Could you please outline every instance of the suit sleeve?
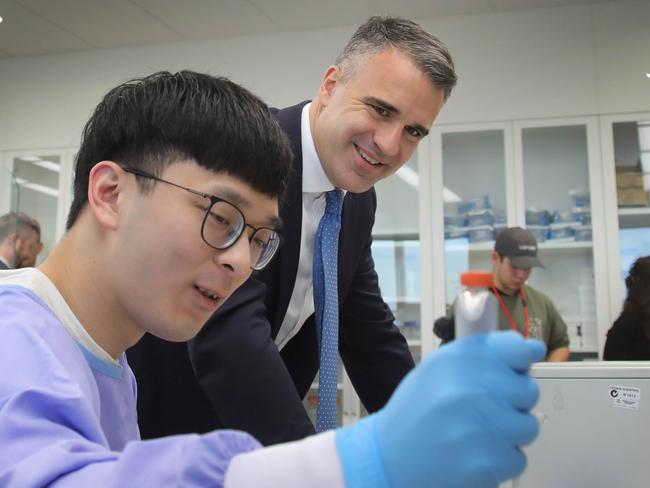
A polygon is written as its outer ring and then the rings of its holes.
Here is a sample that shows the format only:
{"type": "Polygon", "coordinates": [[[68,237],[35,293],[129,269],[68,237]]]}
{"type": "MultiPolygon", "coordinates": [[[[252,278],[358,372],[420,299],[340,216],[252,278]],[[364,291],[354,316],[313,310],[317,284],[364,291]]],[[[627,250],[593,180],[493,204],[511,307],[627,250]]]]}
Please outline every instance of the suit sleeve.
{"type": "Polygon", "coordinates": [[[374,219],[376,197],[372,190],[371,219],[370,224],[352,282],[340,313],[340,353],[347,372],[361,400],[368,411],[373,412],[384,406],[403,377],[415,366],[405,339],[395,325],[393,313],[382,298],[371,252],[372,239],[370,233],[374,219]]]}
{"type": "Polygon", "coordinates": [[[271,327],[265,315],[264,297],[267,286],[252,277],[233,294],[189,344],[189,353],[200,387],[206,395],[223,425],[228,428],[242,430],[251,434],[265,445],[300,439],[314,433],[314,429],[280,354],[270,335],[271,327]]]}

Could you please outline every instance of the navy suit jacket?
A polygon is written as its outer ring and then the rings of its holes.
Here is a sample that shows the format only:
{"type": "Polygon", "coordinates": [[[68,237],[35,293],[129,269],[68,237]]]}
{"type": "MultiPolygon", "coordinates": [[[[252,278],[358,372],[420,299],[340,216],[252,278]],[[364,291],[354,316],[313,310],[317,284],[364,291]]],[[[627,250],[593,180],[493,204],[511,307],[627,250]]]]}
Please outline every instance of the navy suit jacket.
{"type": "MultiPolygon", "coordinates": [[[[300,252],[302,212],[302,176],[301,111],[306,102],[274,113],[292,141],[294,161],[289,187],[280,207],[283,242],[278,254],[266,269],[254,274],[211,318],[186,348],[148,336],[128,354],[139,383],[139,415],[143,437],[195,431],[202,432],[222,427],[248,431],[266,445],[298,439],[314,433],[314,429],[302,404],[319,366],[316,331],[313,314],[280,353],[273,340],[279,331],[293,291],[300,252]]],[[[384,405],[400,381],[414,365],[405,340],[394,324],[394,316],[381,297],[370,249],[376,202],[375,190],[359,194],[347,193],[344,200],[339,241],[338,274],[340,312],[339,337],[339,352],[347,372],[365,407],[371,413],[384,405]]]]}

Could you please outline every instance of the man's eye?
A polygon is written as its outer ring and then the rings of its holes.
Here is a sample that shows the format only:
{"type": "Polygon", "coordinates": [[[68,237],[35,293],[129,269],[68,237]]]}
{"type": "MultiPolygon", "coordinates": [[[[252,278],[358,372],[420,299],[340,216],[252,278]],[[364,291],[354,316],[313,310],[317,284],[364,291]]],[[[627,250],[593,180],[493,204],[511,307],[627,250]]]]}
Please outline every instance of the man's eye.
{"type": "Polygon", "coordinates": [[[422,132],[419,130],[413,127],[406,127],[406,129],[409,134],[410,135],[415,138],[421,138],[422,136],[422,132]]]}
{"type": "Polygon", "coordinates": [[[253,245],[261,249],[265,248],[267,244],[267,242],[260,238],[257,238],[257,237],[252,240],[252,245],[253,245]]]}
{"type": "Polygon", "coordinates": [[[387,117],[389,115],[389,111],[383,107],[376,105],[371,105],[371,106],[375,112],[379,115],[383,117],[387,117]]]}
{"type": "Polygon", "coordinates": [[[222,215],[212,212],[211,213],[212,221],[222,226],[226,226],[226,228],[229,224],[229,220],[225,217],[222,215]]]}

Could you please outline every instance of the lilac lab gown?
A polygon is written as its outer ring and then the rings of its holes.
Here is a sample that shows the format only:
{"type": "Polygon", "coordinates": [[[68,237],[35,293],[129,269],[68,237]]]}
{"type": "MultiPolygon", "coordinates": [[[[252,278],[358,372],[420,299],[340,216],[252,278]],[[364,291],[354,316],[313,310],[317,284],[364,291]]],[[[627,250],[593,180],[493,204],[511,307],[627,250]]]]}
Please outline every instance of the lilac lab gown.
{"type": "Polygon", "coordinates": [[[112,487],[221,486],[230,460],[236,454],[259,448],[259,443],[247,434],[233,431],[220,431],[202,435],[183,435],[142,442],[139,438],[136,415],[136,382],[123,354],[119,359],[119,366],[99,359],[74,340],[51,309],[29,289],[14,285],[0,285],[0,485],[14,488],[50,486],[61,487],[112,487]]]}

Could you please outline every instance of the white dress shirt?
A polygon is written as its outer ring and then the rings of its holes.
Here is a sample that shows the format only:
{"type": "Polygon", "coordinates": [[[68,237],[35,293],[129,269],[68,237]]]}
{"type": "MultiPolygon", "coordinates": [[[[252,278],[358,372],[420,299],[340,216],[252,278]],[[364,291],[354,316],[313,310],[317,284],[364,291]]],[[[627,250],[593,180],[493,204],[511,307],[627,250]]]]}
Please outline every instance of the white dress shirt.
{"type": "Polygon", "coordinates": [[[1,256],[0,255],[0,260],[8,269],[12,269],[12,265],[5,259],[1,256]]]}
{"type": "Polygon", "coordinates": [[[280,350],[298,333],[305,322],[314,312],[313,293],[313,276],[312,272],[314,243],[317,228],[325,210],[325,193],[335,188],[327,177],[318,158],[311,133],[309,117],[310,102],[303,108],[301,116],[301,136],[303,167],[302,178],[302,211],[301,242],[298,268],[294,287],[286,314],[275,340],[276,344],[280,350]]]}
{"type": "Polygon", "coordinates": [[[240,454],[234,457],[231,461],[226,472],[224,483],[224,488],[302,488],[306,487],[317,488],[343,488],[345,484],[342,467],[335,444],[335,431],[328,431],[320,434],[311,436],[299,441],[276,445],[262,449],[240,454]]]}

